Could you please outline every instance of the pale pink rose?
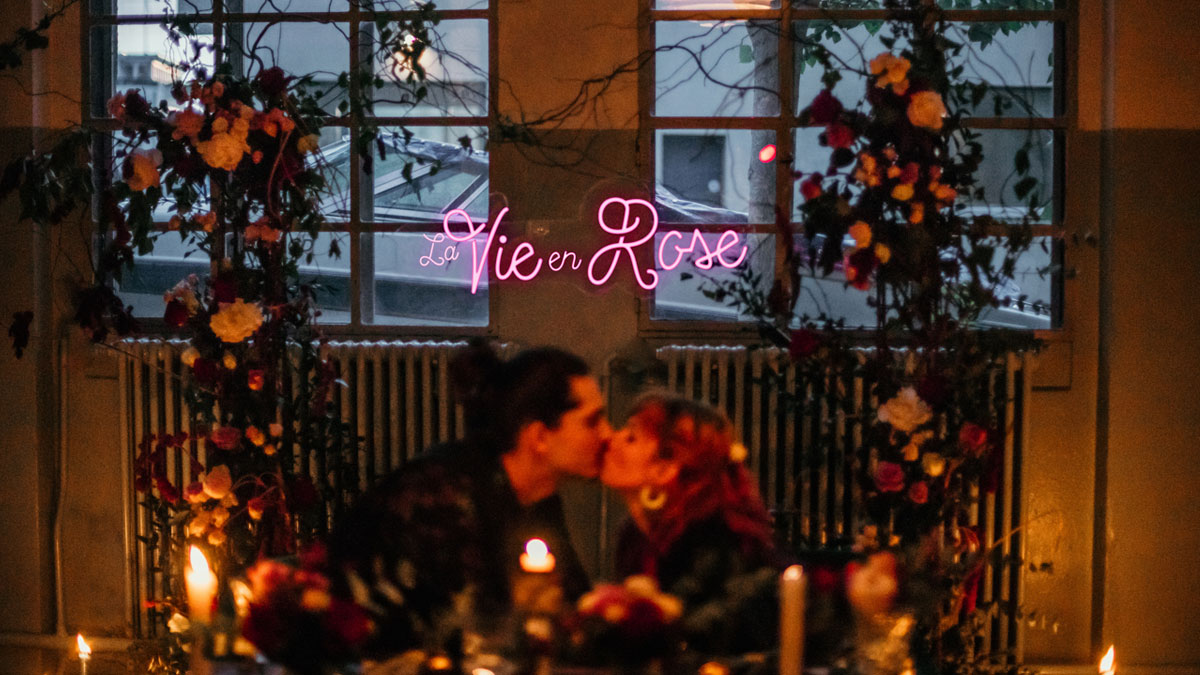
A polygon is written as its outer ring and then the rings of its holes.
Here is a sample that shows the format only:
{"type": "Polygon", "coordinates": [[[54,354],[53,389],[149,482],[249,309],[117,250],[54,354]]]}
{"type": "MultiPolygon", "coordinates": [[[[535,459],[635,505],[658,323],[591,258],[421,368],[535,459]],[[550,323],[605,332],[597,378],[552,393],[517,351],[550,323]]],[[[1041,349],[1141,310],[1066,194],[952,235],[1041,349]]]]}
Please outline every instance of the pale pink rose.
{"type": "Polygon", "coordinates": [[[928,405],[921,399],[913,387],[905,387],[899,391],[897,395],[881,406],[877,414],[877,419],[882,422],[886,422],[899,431],[910,433],[919,426],[929,421],[932,417],[932,412],[928,405]]]}

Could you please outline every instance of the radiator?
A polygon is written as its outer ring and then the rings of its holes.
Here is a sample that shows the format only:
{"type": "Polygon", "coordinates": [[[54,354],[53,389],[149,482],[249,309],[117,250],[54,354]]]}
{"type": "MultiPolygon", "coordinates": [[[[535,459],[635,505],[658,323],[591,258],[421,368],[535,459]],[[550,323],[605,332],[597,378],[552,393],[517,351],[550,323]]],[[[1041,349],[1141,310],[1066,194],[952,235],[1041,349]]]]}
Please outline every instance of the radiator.
{"type": "MultiPolygon", "coordinates": [[[[748,349],[744,346],[670,345],[657,348],[656,356],[666,367],[666,388],[725,410],[739,431],[748,450],[748,462],[767,507],[773,512],[780,537],[794,546],[823,547],[850,539],[863,522],[861,495],[846,457],[861,440],[864,424],[874,421],[878,402],[870,395],[871,383],[827,370],[822,377],[806,379],[791,366],[786,352],[776,349],[748,349]],[[771,368],[780,373],[785,386],[804,406],[788,410],[788,399],[775,384],[762,380],[771,368]],[[850,407],[836,410],[826,395],[836,387],[849,396],[850,407]],[[815,442],[823,427],[833,432],[834,444],[815,442]]],[[[980,587],[979,606],[993,610],[984,638],[975,647],[981,653],[1004,654],[1009,661],[1022,658],[1023,647],[1020,614],[1023,592],[1023,539],[1017,526],[1024,512],[1021,496],[1021,458],[1027,439],[1026,406],[1030,398],[1029,357],[1013,355],[997,365],[990,380],[990,393],[1001,428],[1006,429],[1000,486],[993,495],[981,490],[970,506],[970,522],[956,525],[979,526],[982,544],[995,550],[980,587]]]]}
{"type": "MultiPolygon", "coordinates": [[[[463,410],[452,401],[447,366],[453,352],[466,344],[458,341],[334,341],[323,348],[323,355],[338,358],[345,387],[335,389],[334,402],[351,431],[363,440],[356,453],[356,484],[334,486],[340,495],[353,495],[433,444],[457,438],[463,434],[463,410]]],[[[120,344],[119,380],[122,448],[125,448],[123,490],[128,497],[125,527],[127,586],[134,632],[137,637],[154,637],[161,628],[156,608],[146,606],[146,601],[166,596],[174,581],[170,578],[172,559],[181,560],[182,551],[172,551],[165,527],[155,527],[156,514],[133,490],[133,464],[140,440],[150,435],[193,430],[182,393],[191,371],[178,358],[187,344],[180,340],[140,339],[120,344]]],[[[175,451],[168,457],[168,474],[177,485],[183,485],[190,460],[186,453],[175,451]]],[[[322,470],[323,458],[296,452],[295,470],[315,477],[322,470]]],[[[191,452],[204,464],[204,444],[191,441],[191,452]]]]}

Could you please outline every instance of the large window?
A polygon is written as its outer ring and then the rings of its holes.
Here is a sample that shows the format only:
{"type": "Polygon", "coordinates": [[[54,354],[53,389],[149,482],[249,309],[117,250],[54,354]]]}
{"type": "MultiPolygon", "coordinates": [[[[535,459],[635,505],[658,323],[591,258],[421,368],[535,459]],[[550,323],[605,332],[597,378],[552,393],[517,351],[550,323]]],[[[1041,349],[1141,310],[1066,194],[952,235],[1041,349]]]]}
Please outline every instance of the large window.
{"type": "MultiPolygon", "coordinates": [[[[883,0],[797,0],[789,7],[784,0],[645,0],[651,3],[649,29],[643,46],[655,55],[641,86],[646,166],[653,167],[656,194],[663,219],[659,229],[732,228],[744,232],[752,253],[746,260],[766,288],[772,283],[777,259],[776,212],[789,215],[795,230],[802,198],[792,172],[824,172],[830,151],[818,143],[822,129],[799,126],[798,115],[823,87],[822,72],[810,45],[819,41],[838,61],[864,71],[867,60],[884,51],[883,0]]],[[[938,0],[949,20],[950,38],[967,45],[958,59],[966,79],[989,84],[990,94],[970,111],[969,127],[980,133],[985,162],[976,175],[986,195],[965,209],[986,212],[1001,221],[1019,218],[1029,197],[1018,190],[1014,158],[1023,147],[1031,165],[1025,172],[1038,180],[1040,215],[1033,246],[1019,259],[1016,272],[996,294],[1009,299],[981,317],[986,325],[1043,330],[1058,326],[1061,251],[1063,136],[1066,128],[1062,53],[1069,16],[1051,0],[938,0]]],[[[686,264],[661,272],[661,282],[647,306],[648,330],[665,330],[726,325],[743,318],[735,308],[704,293],[738,272],[718,267],[703,271],[686,264]]],[[[864,293],[848,287],[837,269],[832,276],[805,276],[797,312],[813,317],[823,314],[851,325],[872,326],[877,318],[864,293]]],[[[845,73],[833,92],[844,102],[859,101],[865,92],[866,76],[845,73]]]]}
{"type": "MultiPolygon", "coordinates": [[[[419,61],[424,77],[412,78],[411,67],[388,50],[405,22],[419,19],[418,6],[407,0],[364,2],[341,0],[92,0],[85,22],[90,44],[85,71],[90,101],[84,114],[104,125],[107,99],[115,92],[140,88],[148,100],[175,105],[170,92],[181,62],[197,59],[210,69],[223,63],[248,76],[276,64],[292,75],[313,75],[314,88],[328,92],[321,102],[331,117],[321,136],[321,160],[329,169],[330,188],[321,206],[330,228],[319,236],[312,259],[302,266],[302,275],[317,285],[322,324],[339,324],[349,332],[382,330],[486,327],[490,320],[486,277],[474,295],[470,288],[469,255],[454,257],[441,237],[443,213],[462,208],[478,220],[487,218],[489,202],[488,110],[495,83],[490,64],[493,24],[488,0],[452,0],[438,3],[438,23],[430,26],[425,52],[419,61]],[[367,171],[354,139],[363,123],[379,126],[379,141],[371,146],[373,169],[367,171]],[[346,82],[370,88],[373,103],[360,113],[343,105],[346,82]],[[183,41],[173,39],[164,24],[164,16],[193,36],[183,41]]],[[[155,213],[163,228],[152,253],[138,257],[133,273],[124,277],[120,293],[140,317],[162,317],[162,293],[190,273],[207,271],[209,260],[166,226],[171,212],[168,204],[155,213]]],[[[118,139],[98,150],[111,156],[124,151],[118,139]]]]}

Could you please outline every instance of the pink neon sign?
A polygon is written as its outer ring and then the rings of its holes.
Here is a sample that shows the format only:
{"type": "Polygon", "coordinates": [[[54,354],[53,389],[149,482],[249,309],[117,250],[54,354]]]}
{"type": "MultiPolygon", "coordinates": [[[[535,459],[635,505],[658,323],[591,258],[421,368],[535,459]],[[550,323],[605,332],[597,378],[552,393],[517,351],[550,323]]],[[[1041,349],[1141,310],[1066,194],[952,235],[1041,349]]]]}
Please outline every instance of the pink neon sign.
{"type": "MultiPolygon", "coordinates": [[[[481,279],[491,260],[493,273],[498,280],[515,279],[531,281],[542,271],[544,261],[553,272],[567,267],[579,269],[582,257],[571,251],[555,251],[545,260],[531,242],[519,242],[505,260],[508,237],[498,231],[509,209],[503,207],[489,227],[486,222],[475,223],[463,209],[450,210],[443,218],[444,236],[456,243],[471,242],[471,294],[476,293],[481,279]],[[466,231],[454,232],[454,224],[465,225],[466,231]]],[[[597,286],[606,284],[623,262],[627,260],[637,284],[646,291],[655,288],[660,280],[656,267],[642,268],[636,250],[652,242],[657,232],[659,220],[656,207],[647,200],[612,197],[601,203],[597,211],[597,224],[605,232],[616,237],[615,241],[599,248],[590,258],[586,270],[589,282],[597,286]],[[648,227],[642,227],[643,216],[647,216],[648,227]],[[645,231],[637,237],[640,228],[645,231]]],[[[689,238],[681,231],[667,231],[655,247],[651,243],[657,268],[670,271],[678,267],[689,254],[701,254],[693,263],[701,269],[711,269],[716,265],[730,269],[738,267],[746,258],[748,250],[737,231],[725,229],[711,246],[699,229],[693,229],[689,238]]],[[[458,257],[448,246],[443,255],[433,259],[422,255],[421,264],[447,262],[458,257]]],[[[427,239],[435,244],[444,241],[438,236],[427,239]]]]}

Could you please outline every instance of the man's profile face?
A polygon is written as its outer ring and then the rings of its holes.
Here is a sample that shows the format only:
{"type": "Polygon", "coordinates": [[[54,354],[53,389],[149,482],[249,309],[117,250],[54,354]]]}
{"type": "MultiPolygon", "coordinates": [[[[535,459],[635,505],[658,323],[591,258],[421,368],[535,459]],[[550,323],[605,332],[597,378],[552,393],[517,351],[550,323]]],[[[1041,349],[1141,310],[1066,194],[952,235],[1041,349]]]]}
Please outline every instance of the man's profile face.
{"type": "Polygon", "coordinates": [[[590,376],[577,376],[570,379],[570,397],[577,404],[561,416],[557,427],[549,429],[547,439],[547,459],[560,473],[573,475],[585,478],[594,478],[598,475],[604,450],[612,432],[607,416],[604,402],[597,380],[590,376]]]}

